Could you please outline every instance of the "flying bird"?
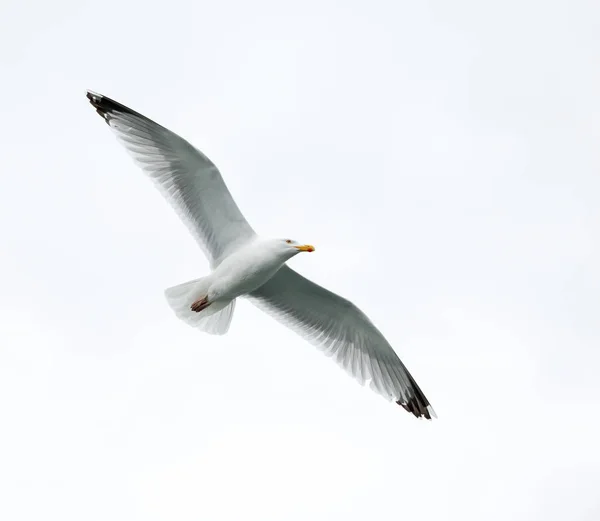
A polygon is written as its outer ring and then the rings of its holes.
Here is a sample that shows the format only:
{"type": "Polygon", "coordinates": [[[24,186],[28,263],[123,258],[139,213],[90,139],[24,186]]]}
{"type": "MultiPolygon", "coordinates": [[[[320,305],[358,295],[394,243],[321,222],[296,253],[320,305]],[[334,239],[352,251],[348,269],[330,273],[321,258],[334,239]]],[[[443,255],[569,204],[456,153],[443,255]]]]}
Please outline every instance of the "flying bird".
{"type": "Polygon", "coordinates": [[[209,275],[166,289],[166,300],[178,318],[189,325],[210,334],[223,335],[229,330],[237,297],[244,297],[319,348],[363,385],[368,382],[371,389],[418,417],[433,418],[436,413],[412,376],[383,335],[363,312],[351,302],[309,280],[287,266],[286,261],[302,252],[314,252],[314,247],[289,238],[267,238],[258,236],[244,217],[231,195],[217,167],[201,152],[181,137],[139,113],[103,95],[87,91],[89,101],[179,215],[199,244],[210,263],[211,271],[209,275]]]}

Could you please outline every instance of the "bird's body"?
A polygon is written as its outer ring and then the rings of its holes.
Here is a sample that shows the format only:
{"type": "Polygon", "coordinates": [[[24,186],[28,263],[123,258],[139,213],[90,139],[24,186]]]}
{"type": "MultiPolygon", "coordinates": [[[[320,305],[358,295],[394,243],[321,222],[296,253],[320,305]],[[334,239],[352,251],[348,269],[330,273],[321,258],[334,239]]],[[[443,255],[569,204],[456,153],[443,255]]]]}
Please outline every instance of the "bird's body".
{"type": "Polygon", "coordinates": [[[427,399],[385,338],[362,311],[349,301],[304,278],[286,265],[287,260],[299,253],[314,251],[314,247],[288,239],[272,239],[258,236],[240,212],[215,165],[201,152],[177,135],[142,115],[102,95],[88,91],[87,96],[92,104],[181,217],[209,260],[212,270],[209,275],[166,289],[165,295],[176,316],[190,325],[210,334],[223,334],[228,331],[237,298],[244,297],[317,346],[362,384],[369,382],[372,389],[385,397],[394,401],[416,416],[430,419],[435,415],[427,399]]]}
{"type": "Polygon", "coordinates": [[[230,300],[250,293],[256,290],[269,280],[297,251],[291,248],[278,247],[280,240],[269,240],[257,236],[225,258],[211,273],[211,283],[208,293],[209,300],[226,299],[230,300]]]}

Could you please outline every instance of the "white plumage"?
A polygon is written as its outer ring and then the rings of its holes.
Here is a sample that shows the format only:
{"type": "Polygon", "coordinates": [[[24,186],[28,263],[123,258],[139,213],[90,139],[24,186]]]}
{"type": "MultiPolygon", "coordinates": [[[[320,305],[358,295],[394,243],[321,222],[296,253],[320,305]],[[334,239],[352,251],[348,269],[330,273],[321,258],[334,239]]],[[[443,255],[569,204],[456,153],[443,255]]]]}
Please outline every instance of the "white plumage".
{"type": "Polygon", "coordinates": [[[310,281],[285,265],[286,261],[302,251],[314,251],[313,247],[288,239],[266,239],[258,236],[243,216],[226,186],[218,169],[205,155],[179,136],[142,115],[102,95],[88,91],[87,96],[92,104],[183,220],[209,260],[212,270],[209,275],[165,290],[167,301],[178,317],[189,325],[211,334],[225,334],[229,328],[237,297],[243,296],[318,347],[362,384],[369,382],[372,389],[388,399],[394,401],[416,416],[430,419],[435,416],[433,409],[413,378],[385,338],[362,311],[349,301],[310,281]]]}

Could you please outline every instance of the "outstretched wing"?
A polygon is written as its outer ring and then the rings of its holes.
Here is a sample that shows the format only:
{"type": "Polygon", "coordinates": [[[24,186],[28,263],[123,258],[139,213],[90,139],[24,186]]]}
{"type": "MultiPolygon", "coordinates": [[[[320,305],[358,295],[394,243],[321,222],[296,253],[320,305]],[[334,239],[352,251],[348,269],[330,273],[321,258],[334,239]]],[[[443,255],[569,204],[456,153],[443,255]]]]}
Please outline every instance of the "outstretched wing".
{"type": "Polygon", "coordinates": [[[321,349],[326,355],[332,357],[338,364],[363,385],[370,380],[370,387],[386,398],[394,401],[416,416],[431,419],[435,414],[429,402],[413,378],[385,338],[362,311],[349,301],[310,281],[285,265],[266,283],[248,296],[253,303],[321,349]]]}
{"type": "Polygon", "coordinates": [[[200,245],[212,266],[217,265],[225,256],[256,235],[238,208],[215,165],[202,153],[185,140],[162,126],[121,104],[103,95],[88,91],[87,96],[89,100],[141,167],[147,173],[187,226],[200,245]]]}

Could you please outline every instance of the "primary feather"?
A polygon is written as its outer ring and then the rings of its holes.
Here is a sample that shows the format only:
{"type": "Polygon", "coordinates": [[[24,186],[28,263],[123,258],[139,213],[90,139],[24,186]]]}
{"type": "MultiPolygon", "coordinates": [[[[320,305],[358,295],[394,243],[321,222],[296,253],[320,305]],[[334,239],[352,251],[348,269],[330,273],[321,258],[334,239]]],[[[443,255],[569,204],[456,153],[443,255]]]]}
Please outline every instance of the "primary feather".
{"type": "Polygon", "coordinates": [[[188,227],[209,260],[212,267],[237,248],[256,234],[242,214],[226,186],[218,169],[205,155],[179,136],[144,116],[104,96],[88,91],[87,97],[139,165],[149,176],[188,227]]]}

